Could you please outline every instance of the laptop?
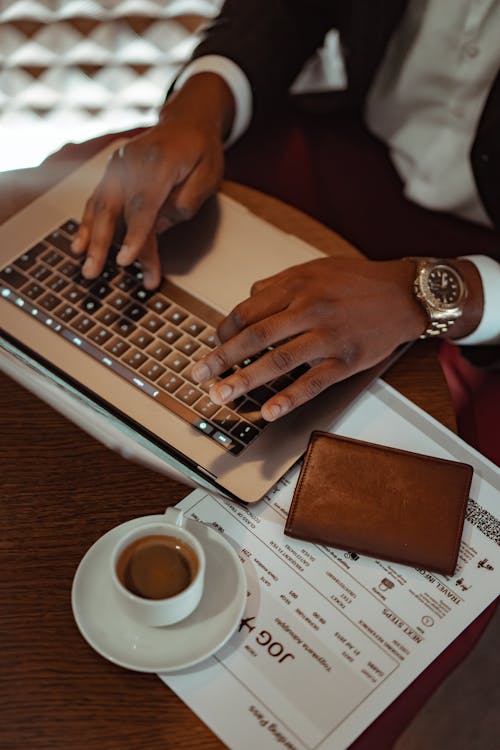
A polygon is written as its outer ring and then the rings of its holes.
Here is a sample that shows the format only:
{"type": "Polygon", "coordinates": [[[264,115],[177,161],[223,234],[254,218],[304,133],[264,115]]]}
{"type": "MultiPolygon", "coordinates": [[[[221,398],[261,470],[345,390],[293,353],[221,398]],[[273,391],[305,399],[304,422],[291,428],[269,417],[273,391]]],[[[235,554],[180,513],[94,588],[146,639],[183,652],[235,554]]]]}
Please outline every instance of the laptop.
{"type": "Polygon", "coordinates": [[[253,282],[290,266],[323,256],[321,252],[296,237],[279,230],[221,193],[207,203],[195,219],[164,234],[160,242],[164,280],[156,292],[146,292],[141,283],[142,274],[139,262],[122,270],[113,263],[113,247],[106,268],[96,281],[82,278],[79,262],[69,248],[86,200],[101,176],[115,142],[0,227],[0,367],[87,428],[96,418],[93,433],[107,444],[133,458],[151,455],[157,468],[236,500],[251,503],[261,499],[305,450],[312,429],[329,429],[334,421],[390,362],[345,380],[273,424],[260,417],[260,405],[303,370],[284,376],[223,408],[211,403],[207,389],[189,377],[193,362],[214,347],[215,328],[224,315],[248,295],[253,282]]]}

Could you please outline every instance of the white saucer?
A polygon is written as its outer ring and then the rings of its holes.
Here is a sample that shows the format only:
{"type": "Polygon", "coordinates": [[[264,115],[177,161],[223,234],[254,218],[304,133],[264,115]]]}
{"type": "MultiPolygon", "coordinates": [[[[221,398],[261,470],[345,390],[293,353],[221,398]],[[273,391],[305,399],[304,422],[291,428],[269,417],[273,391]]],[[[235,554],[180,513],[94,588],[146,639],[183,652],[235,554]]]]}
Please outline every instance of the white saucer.
{"type": "Polygon", "coordinates": [[[192,519],[187,519],[186,528],[196,536],[204,548],[206,556],[206,575],[203,596],[197,608],[188,618],[174,625],[158,628],[141,625],[122,611],[115,596],[109,571],[109,559],[111,551],[120,535],[142,524],[164,519],[162,515],[152,515],[131,520],[109,531],[90,548],[81,561],[74,578],[72,590],[72,609],[78,627],[85,640],[101,655],[119,666],[142,672],[173,672],[195,665],[211,655],[227,642],[240,622],[246,602],[246,580],[243,568],[233,547],[219,532],[192,519]]]}

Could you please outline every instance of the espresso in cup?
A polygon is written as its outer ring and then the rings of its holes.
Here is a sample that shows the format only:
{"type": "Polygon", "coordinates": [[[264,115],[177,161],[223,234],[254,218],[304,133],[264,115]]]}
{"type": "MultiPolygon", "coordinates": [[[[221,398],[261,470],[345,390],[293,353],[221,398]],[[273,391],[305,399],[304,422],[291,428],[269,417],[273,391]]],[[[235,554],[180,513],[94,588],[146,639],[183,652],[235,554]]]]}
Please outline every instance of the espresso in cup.
{"type": "Polygon", "coordinates": [[[151,534],[134,540],[122,551],[118,559],[116,569],[118,578],[124,587],[131,593],[144,599],[157,600],[164,599],[175,596],[185,590],[196,577],[199,566],[197,555],[187,542],[175,536],[155,534],[151,534]]]}
{"type": "Polygon", "coordinates": [[[197,526],[195,521],[187,521],[181,509],[169,507],[164,516],[152,520],[144,519],[144,523],[135,524],[121,534],[117,534],[117,540],[110,556],[110,572],[115,594],[124,613],[144,625],[158,627],[174,624],[188,617],[197,608],[203,593],[206,564],[205,552],[198,538],[185,525],[197,526]]]}

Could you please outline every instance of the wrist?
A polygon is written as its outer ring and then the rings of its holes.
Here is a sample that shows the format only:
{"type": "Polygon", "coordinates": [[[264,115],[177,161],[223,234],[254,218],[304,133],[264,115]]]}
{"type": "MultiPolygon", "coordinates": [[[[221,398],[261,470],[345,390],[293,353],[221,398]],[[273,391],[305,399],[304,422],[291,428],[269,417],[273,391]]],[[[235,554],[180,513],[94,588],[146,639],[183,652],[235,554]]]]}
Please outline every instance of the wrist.
{"type": "Polygon", "coordinates": [[[224,79],[216,73],[208,72],[200,72],[189,77],[182,86],[171,94],[160,111],[159,124],[169,121],[174,111],[176,117],[184,117],[188,120],[199,125],[204,129],[209,128],[215,132],[221,143],[225,141],[231,131],[235,115],[235,105],[233,96],[230,88],[224,79]]]}
{"type": "Polygon", "coordinates": [[[480,323],[483,313],[483,289],[480,275],[475,265],[470,261],[463,259],[455,259],[449,263],[454,266],[459,272],[464,280],[467,290],[467,297],[465,301],[462,315],[449,330],[445,337],[450,340],[462,338],[468,335],[474,331],[480,323]]]}
{"type": "Polygon", "coordinates": [[[415,302],[420,305],[425,315],[426,321],[423,331],[419,334],[419,338],[439,337],[454,340],[466,336],[478,326],[483,313],[483,292],[481,278],[475,266],[466,259],[442,259],[431,257],[413,257],[402,260],[414,263],[414,278],[413,291],[415,302]]]}

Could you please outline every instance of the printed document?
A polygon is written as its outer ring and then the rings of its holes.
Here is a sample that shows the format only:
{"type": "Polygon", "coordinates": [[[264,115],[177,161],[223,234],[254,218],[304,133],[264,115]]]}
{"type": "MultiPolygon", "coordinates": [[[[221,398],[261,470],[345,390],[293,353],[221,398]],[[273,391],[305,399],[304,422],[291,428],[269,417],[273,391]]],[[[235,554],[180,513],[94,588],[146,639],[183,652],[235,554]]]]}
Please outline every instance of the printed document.
{"type": "Polygon", "coordinates": [[[284,536],[283,528],[300,468],[296,465],[262,501],[250,506],[240,505],[196,489],[179,504],[186,514],[217,529],[233,544],[245,569],[248,591],[247,606],[239,627],[228,643],[210,659],[189,670],[159,677],[233,750],[284,748],[291,750],[344,750],[417,676],[499,594],[500,548],[500,470],[381,380],[364,393],[335,425],[336,434],[473,464],[474,474],[456,573],[453,578],[408,566],[375,560],[339,549],[303,542],[284,536]]]}

